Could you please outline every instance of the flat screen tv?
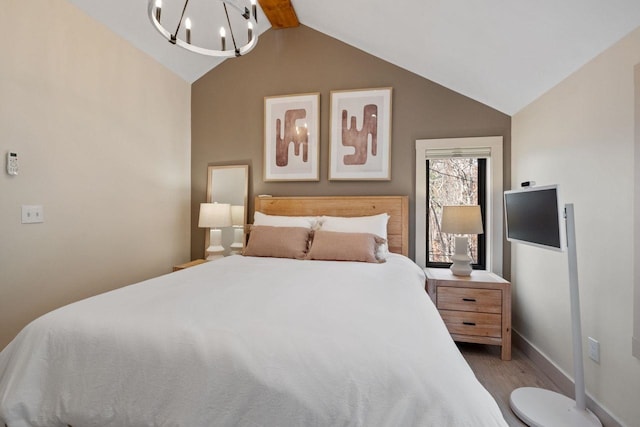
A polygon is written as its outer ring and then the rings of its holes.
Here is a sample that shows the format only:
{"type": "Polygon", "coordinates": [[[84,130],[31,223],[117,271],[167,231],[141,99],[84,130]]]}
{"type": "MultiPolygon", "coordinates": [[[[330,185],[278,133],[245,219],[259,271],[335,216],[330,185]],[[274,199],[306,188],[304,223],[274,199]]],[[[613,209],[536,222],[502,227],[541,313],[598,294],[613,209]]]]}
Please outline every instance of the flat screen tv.
{"type": "Polygon", "coordinates": [[[504,198],[506,229],[508,241],[525,243],[549,249],[560,251],[564,249],[563,238],[562,215],[558,202],[558,193],[556,184],[551,186],[529,187],[517,190],[505,191],[504,198]]]}

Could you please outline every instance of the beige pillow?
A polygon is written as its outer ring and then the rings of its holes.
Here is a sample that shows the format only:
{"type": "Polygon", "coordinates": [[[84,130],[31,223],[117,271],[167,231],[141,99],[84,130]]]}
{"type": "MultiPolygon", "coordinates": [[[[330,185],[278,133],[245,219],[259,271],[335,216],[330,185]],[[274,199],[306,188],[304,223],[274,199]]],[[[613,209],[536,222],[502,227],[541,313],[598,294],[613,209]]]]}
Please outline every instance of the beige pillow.
{"type": "Polygon", "coordinates": [[[318,217],[308,216],[288,216],[268,215],[255,210],[254,215],[254,221],[253,225],[260,226],[289,227],[301,227],[309,229],[316,228],[318,221],[318,217]]]}
{"type": "Polygon", "coordinates": [[[301,227],[252,226],[248,243],[243,252],[244,256],[287,258],[302,259],[306,257],[311,230],[301,227]]]}
{"type": "Polygon", "coordinates": [[[312,244],[306,259],[316,260],[357,261],[361,262],[380,263],[385,261],[376,259],[376,252],[379,245],[386,243],[385,239],[371,233],[359,233],[337,232],[319,230],[314,233],[312,244]]]}

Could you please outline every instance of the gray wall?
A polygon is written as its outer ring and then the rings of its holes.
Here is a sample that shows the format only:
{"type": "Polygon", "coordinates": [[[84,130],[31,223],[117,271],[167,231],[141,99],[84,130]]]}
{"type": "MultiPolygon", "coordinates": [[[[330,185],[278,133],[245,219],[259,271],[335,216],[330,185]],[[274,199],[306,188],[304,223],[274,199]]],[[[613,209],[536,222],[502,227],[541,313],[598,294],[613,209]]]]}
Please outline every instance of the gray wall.
{"type": "Polygon", "coordinates": [[[205,231],[197,227],[199,203],[206,200],[207,165],[250,164],[250,200],[255,194],[289,195],[409,195],[411,216],[411,257],[414,252],[413,225],[415,182],[415,139],[499,135],[504,137],[505,187],[509,188],[510,142],[511,118],[506,115],[421,77],[307,27],[301,26],[293,29],[270,30],[261,36],[257,47],[247,56],[226,61],[193,84],[192,89],[192,225],[191,258],[203,257],[205,231]],[[392,181],[378,182],[328,181],[329,119],[330,90],[392,87],[392,181]],[[320,182],[263,182],[263,134],[264,96],[320,92],[320,182]]]}

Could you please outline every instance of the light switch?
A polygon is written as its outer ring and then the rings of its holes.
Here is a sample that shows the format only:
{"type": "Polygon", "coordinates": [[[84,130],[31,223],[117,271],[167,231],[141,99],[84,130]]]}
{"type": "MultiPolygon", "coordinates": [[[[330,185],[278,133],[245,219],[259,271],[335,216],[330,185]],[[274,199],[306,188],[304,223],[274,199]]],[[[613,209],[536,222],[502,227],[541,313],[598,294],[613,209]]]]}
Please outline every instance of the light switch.
{"type": "Polygon", "coordinates": [[[36,223],[44,223],[43,205],[22,205],[22,209],[21,214],[22,222],[23,224],[36,223]]]}

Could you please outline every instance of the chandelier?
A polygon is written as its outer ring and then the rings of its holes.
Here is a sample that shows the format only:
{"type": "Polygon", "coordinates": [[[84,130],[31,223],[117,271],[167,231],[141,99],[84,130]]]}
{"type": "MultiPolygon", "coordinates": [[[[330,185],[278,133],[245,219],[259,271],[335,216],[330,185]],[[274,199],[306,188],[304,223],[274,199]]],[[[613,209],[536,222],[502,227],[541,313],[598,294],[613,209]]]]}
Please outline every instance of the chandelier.
{"type": "Polygon", "coordinates": [[[217,57],[238,57],[247,53],[253,49],[257,43],[258,38],[257,29],[257,11],[256,0],[219,0],[202,0],[194,1],[184,0],[183,5],[181,0],[166,0],[163,6],[163,0],[148,0],[148,12],[149,18],[154,27],[163,37],[171,43],[198,54],[217,57]]]}

